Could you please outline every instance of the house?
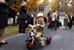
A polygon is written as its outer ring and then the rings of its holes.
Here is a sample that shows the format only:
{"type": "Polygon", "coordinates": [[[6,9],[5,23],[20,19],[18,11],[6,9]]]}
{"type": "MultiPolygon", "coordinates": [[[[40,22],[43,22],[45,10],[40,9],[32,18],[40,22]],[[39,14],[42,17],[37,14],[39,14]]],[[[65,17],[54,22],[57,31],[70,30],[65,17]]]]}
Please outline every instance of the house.
{"type": "Polygon", "coordinates": [[[48,4],[49,5],[44,5],[40,4],[37,8],[38,9],[36,9],[32,12],[36,15],[40,12],[44,14],[46,17],[47,15],[47,14],[50,10],[50,5],[48,4]]]}

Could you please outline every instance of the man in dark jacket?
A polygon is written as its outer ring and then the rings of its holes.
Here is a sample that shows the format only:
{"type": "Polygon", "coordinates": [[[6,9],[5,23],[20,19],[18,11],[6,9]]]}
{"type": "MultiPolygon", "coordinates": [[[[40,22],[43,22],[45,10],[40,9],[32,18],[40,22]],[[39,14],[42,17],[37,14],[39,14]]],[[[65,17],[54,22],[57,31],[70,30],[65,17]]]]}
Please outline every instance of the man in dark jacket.
{"type": "Polygon", "coordinates": [[[69,29],[72,29],[72,17],[74,16],[70,15],[72,16],[68,15],[69,21],[68,23],[69,29]]]}

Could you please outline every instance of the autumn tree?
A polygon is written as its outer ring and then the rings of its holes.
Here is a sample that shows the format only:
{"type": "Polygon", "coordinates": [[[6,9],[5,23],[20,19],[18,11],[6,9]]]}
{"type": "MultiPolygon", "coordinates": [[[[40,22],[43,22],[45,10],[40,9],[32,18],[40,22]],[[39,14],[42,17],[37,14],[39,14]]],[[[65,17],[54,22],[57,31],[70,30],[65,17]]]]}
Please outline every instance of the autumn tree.
{"type": "Polygon", "coordinates": [[[59,3],[61,3],[60,11],[64,12],[68,14],[69,13],[71,13],[71,0],[60,0],[59,3]]]}
{"type": "Polygon", "coordinates": [[[59,0],[51,0],[53,1],[49,2],[50,4],[50,8],[51,6],[52,11],[55,10],[59,9],[58,8],[59,0]]]}
{"type": "Polygon", "coordinates": [[[72,12],[74,16],[74,0],[72,0],[72,12]]]}
{"type": "MultiPolygon", "coordinates": [[[[22,0],[12,0],[12,2],[10,8],[12,11],[11,15],[12,14],[15,14],[16,15],[17,12],[19,12],[20,5],[22,1],[22,0]]],[[[37,8],[39,0],[24,0],[27,4],[26,6],[27,10],[31,11],[36,8],[37,8]]],[[[15,16],[13,17],[15,20],[15,16]]],[[[15,22],[15,21],[14,20],[14,22],[15,22]]]]}
{"type": "MultiPolygon", "coordinates": [[[[27,4],[26,6],[27,10],[31,11],[37,8],[38,4],[38,2],[41,0],[24,0],[27,4]]],[[[18,12],[20,5],[22,1],[22,0],[13,0],[12,4],[10,8],[16,12],[18,12]]]]}
{"type": "Polygon", "coordinates": [[[42,4],[45,5],[49,4],[49,1],[48,0],[44,0],[42,4]]]}
{"type": "Polygon", "coordinates": [[[18,12],[21,1],[22,0],[13,0],[11,5],[10,8],[16,12],[18,12]]]}
{"type": "Polygon", "coordinates": [[[37,8],[39,0],[28,0],[26,1],[27,5],[27,9],[30,11],[31,11],[37,8]]]}
{"type": "Polygon", "coordinates": [[[13,23],[15,26],[15,15],[16,17],[18,10],[19,12],[19,8],[21,1],[22,0],[12,0],[11,5],[9,9],[9,13],[10,11],[9,16],[13,18],[13,23]]]}

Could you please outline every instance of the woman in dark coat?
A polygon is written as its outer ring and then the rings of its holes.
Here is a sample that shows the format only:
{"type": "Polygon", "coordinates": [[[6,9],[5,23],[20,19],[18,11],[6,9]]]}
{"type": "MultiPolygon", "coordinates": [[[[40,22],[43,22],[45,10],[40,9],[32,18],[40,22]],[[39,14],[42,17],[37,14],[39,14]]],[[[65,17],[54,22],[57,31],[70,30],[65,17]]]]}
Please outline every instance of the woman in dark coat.
{"type": "Polygon", "coordinates": [[[25,29],[27,28],[28,23],[27,19],[28,20],[26,7],[25,6],[25,2],[26,1],[22,0],[22,2],[20,6],[19,15],[19,33],[25,33],[25,29]]]}
{"type": "Polygon", "coordinates": [[[3,40],[3,36],[5,27],[7,26],[8,14],[9,10],[8,12],[9,3],[7,2],[5,1],[7,0],[1,0],[3,1],[0,0],[0,46],[7,43],[7,42],[3,40]]]}

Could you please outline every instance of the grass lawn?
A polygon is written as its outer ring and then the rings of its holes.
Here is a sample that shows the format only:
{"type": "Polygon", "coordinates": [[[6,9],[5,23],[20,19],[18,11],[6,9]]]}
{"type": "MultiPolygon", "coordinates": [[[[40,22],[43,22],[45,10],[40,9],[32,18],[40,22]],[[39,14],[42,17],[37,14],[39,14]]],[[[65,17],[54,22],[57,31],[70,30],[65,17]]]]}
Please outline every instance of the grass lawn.
{"type": "Polygon", "coordinates": [[[5,35],[4,33],[5,37],[6,37],[14,35],[18,33],[18,25],[14,26],[9,26],[5,28],[5,35]]]}
{"type": "MultiPolygon", "coordinates": [[[[5,32],[4,36],[6,37],[13,36],[17,34],[18,34],[18,27],[20,26],[17,25],[15,26],[9,26],[5,28],[5,32]]],[[[27,28],[26,31],[27,32],[31,29],[29,28],[27,28]]],[[[74,24],[72,28],[74,31],[74,24]]]]}

